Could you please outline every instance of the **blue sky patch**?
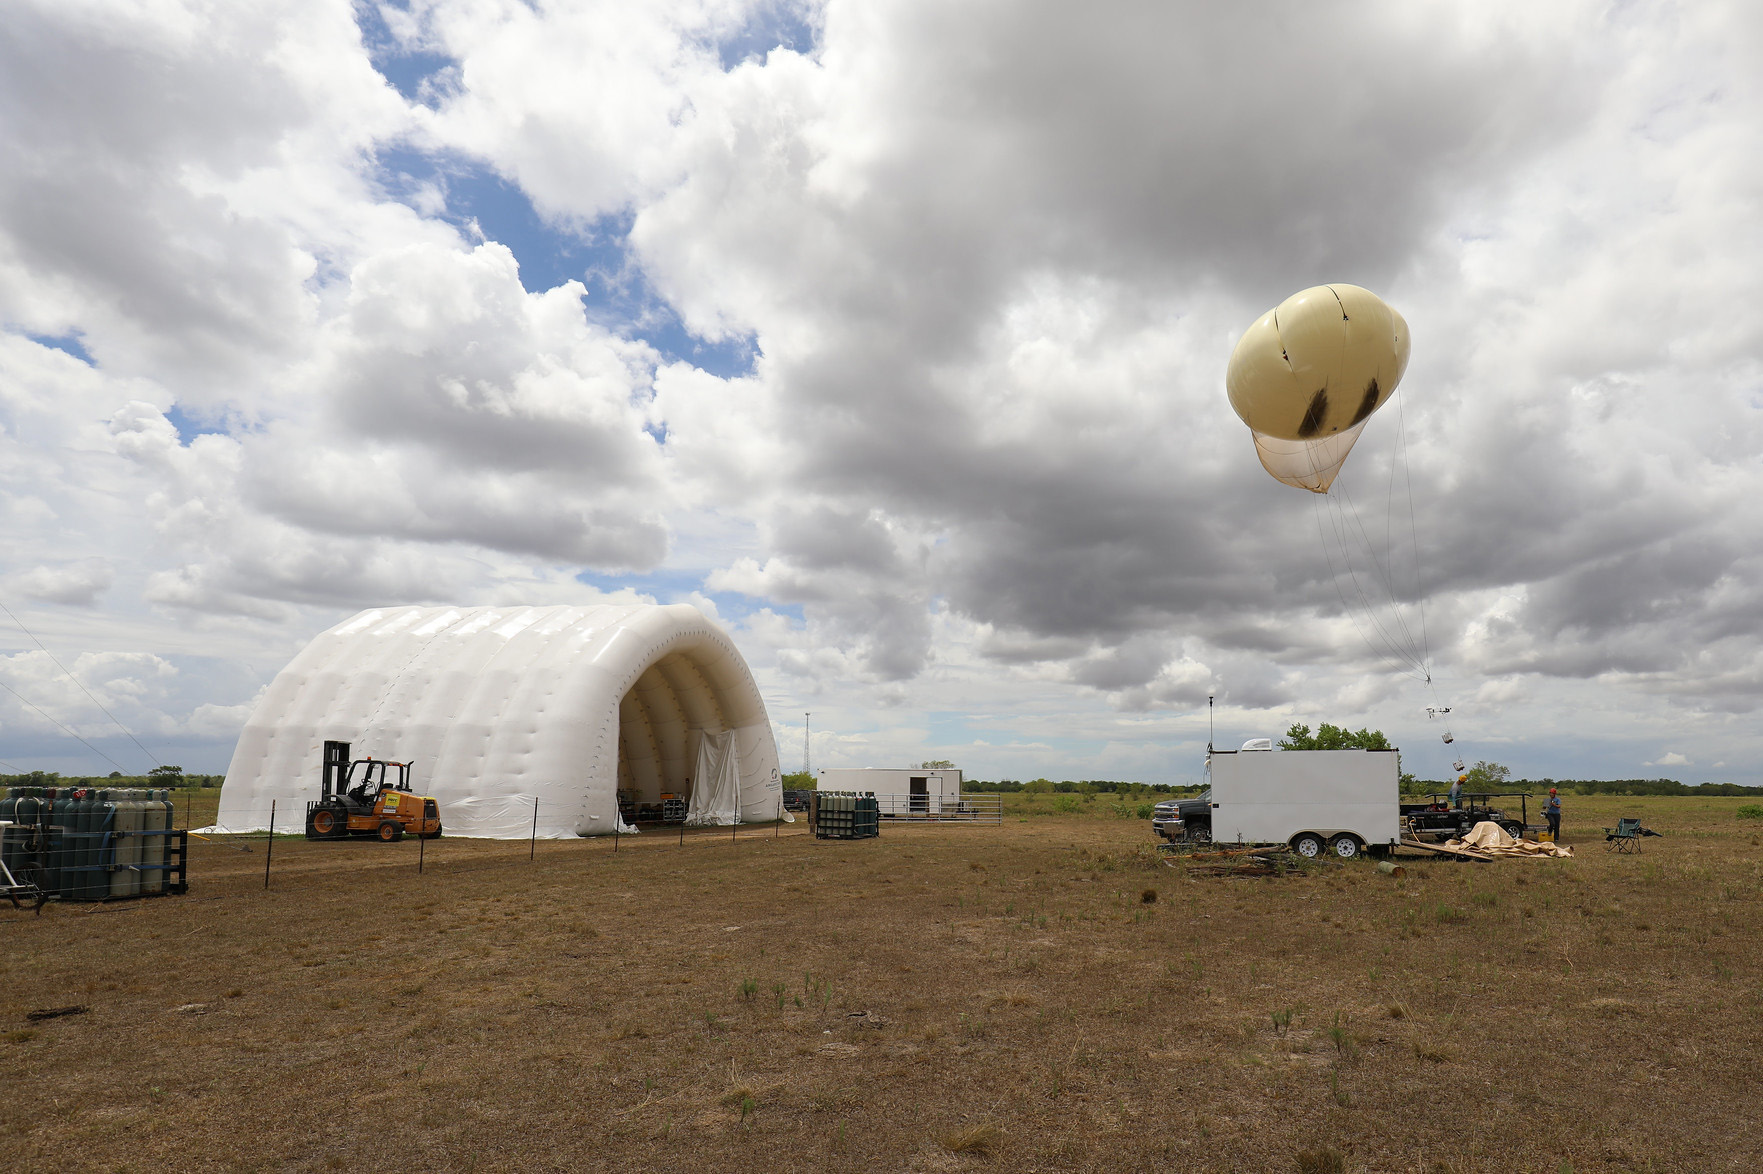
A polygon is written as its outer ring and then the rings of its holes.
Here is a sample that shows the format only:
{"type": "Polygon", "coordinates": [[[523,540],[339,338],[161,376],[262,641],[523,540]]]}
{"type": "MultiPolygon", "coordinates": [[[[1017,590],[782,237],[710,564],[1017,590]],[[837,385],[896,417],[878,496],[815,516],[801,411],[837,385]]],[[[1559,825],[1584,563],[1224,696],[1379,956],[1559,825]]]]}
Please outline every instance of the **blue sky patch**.
{"type": "Polygon", "coordinates": [[[728,621],[739,621],[764,609],[789,618],[797,625],[806,624],[805,613],[801,605],[777,602],[736,592],[705,590],[704,581],[710,573],[708,568],[663,568],[651,572],[627,574],[602,574],[585,570],[575,575],[576,580],[606,593],[629,589],[652,597],[659,603],[683,602],[693,593],[701,594],[714,602],[721,617],[728,621]]]}
{"type": "Polygon", "coordinates": [[[173,424],[178,433],[180,444],[187,447],[197,436],[210,434],[226,435],[225,429],[197,419],[187,414],[175,403],[163,413],[166,419],[173,424]]]}
{"type": "Polygon", "coordinates": [[[420,210],[419,191],[429,185],[444,193],[443,218],[468,238],[495,241],[508,248],[518,263],[522,285],[530,292],[543,292],[574,279],[587,288],[586,309],[590,318],[619,336],[644,340],[659,352],[664,362],[683,361],[721,378],[751,375],[758,351],[751,337],[712,342],[691,334],[670,304],[657,295],[631,257],[628,241],[633,216],[627,212],[605,216],[578,230],[557,226],[542,217],[521,187],[479,160],[454,152],[432,153],[388,145],[375,152],[377,179],[387,196],[420,210]]]}
{"type": "Polygon", "coordinates": [[[785,48],[806,56],[814,51],[817,41],[814,28],[804,19],[805,6],[775,3],[766,6],[754,13],[752,20],[734,35],[719,42],[716,46],[723,71],[729,71],[749,60],[762,61],[773,48],[785,48]]]}
{"type": "Polygon", "coordinates": [[[766,598],[750,596],[737,592],[704,591],[703,594],[716,603],[720,616],[731,621],[744,619],[761,611],[768,610],[776,615],[787,617],[798,627],[806,626],[806,617],[803,605],[796,603],[784,603],[766,598]]]}
{"type": "Polygon", "coordinates": [[[25,337],[39,345],[65,353],[90,366],[98,366],[85,347],[78,332],[60,336],[47,336],[26,333],[25,337]]]}
{"type": "MultiPolygon", "coordinates": [[[[456,64],[452,58],[431,50],[411,50],[401,45],[384,20],[379,3],[356,0],[355,18],[372,65],[407,101],[428,103],[433,94],[424,95],[422,84],[456,64]]],[[[408,5],[394,3],[388,6],[407,11],[408,5]]]]}

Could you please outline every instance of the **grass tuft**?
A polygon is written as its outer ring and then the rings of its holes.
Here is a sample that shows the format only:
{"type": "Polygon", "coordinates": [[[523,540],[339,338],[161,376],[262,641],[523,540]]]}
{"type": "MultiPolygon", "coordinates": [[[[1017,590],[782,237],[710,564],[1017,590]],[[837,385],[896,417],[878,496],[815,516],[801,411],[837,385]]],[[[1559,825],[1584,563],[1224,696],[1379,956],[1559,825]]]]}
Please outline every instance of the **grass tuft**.
{"type": "Polygon", "coordinates": [[[1330,1147],[1325,1147],[1314,1151],[1301,1151],[1296,1158],[1296,1168],[1299,1174],[1343,1174],[1346,1169],[1345,1158],[1341,1152],[1330,1147]]]}
{"type": "Polygon", "coordinates": [[[972,1154],[984,1157],[992,1157],[1002,1145],[1003,1133],[995,1124],[984,1123],[941,1138],[941,1144],[948,1152],[958,1154],[972,1154]]]}

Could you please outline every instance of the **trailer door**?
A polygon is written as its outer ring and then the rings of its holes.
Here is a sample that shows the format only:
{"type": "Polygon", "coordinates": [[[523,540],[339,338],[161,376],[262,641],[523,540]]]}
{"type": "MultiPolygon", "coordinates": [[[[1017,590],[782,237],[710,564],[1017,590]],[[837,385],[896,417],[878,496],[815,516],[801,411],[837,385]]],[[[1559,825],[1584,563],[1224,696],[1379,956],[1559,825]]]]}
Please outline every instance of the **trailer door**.
{"type": "Polygon", "coordinates": [[[920,813],[928,811],[928,788],[929,778],[925,776],[915,776],[909,778],[909,807],[911,812],[920,813]]]}

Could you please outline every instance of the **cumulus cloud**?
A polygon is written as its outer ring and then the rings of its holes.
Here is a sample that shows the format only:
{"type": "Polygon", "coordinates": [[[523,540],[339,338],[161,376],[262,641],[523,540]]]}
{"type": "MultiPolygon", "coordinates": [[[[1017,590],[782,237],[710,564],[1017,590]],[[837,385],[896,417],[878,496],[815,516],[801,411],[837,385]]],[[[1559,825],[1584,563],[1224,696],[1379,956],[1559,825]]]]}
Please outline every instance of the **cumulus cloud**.
{"type": "Polygon", "coordinates": [[[111,586],[115,578],[114,568],[104,559],[90,558],[53,566],[37,566],[13,575],[9,581],[11,586],[26,597],[47,602],[89,607],[95,603],[99,595],[111,586]]]}
{"type": "Polygon", "coordinates": [[[1763,700],[1755,510],[1763,329],[1754,313],[1760,240],[1758,21],[1740,6],[1205,4],[1123,5],[1108,16],[1062,4],[681,3],[558,7],[437,0],[401,7],[265,2],[221,7],[24,4],[0,32],[0,506],[12,539],[0,583],[54,625],[77,608],[91,623],[51,633],[104,654],[210,640],[250,671],[180,670],[224,685],[141,721],[217,740],[279,658],[348,608],[388,602],[596,598],[602,590],[699,600],[737,628],[779,706],[823,705],[850,734],[829,755],[975,756],[1001,773],[1161,771],[1202,744],[1205,694],[1249,737],[1297,720],[1364,721],[1434,745],[1424,706],[1455,702],[1463,735],[1541,775],[1569,760],[1691,768],[1656,749],[1670,725],[1720,744],[1719,762],[1753,759],[1732,719],[1763,700]],[[1300,287],[1332,279],[1375,287],[1405,312],[1416,341],[1403,396],[1373,420],[1330,504],[1266,479],[1219,387],[1231,343],[1253,316],[1300,287]],[[512,204],[502,229],[460,203],[472,167],[512,204]],[[389,161],[418,157],[456,169],[416,183],[389,161]],[[732,339],[751,365],[693,359],[732,339]]]}

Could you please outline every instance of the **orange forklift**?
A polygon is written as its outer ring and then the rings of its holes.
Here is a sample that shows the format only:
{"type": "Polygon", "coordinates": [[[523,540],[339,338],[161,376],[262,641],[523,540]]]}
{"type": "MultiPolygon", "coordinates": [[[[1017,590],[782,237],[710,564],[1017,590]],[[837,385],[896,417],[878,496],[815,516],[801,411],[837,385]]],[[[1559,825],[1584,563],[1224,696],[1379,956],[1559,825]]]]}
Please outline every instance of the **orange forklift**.
{"type": "Polygon", "coordinates": [[[305,835],[310,840],[329,840],[371,836],[387,844],[401,839],[407,833],[427,839],[441,837],[442,825],[435,798],[413,794],[409,780],[411,764],[368,758],[351,761],[349,742],[325,741],[320,799],[308,804],[305,835]]]}

